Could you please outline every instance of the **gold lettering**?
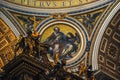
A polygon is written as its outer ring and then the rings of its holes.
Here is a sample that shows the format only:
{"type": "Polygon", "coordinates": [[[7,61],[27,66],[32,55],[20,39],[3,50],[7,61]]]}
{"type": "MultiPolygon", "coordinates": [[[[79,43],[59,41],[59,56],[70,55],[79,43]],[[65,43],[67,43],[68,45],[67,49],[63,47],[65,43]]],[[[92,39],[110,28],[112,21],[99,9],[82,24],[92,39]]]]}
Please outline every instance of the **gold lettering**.
{"type": "Polygon", "coordinates": [[[65,6],[65,2],[62,2],[62,6],[65,6]]]}
{"type": "Polygon", "coordinates": [[[30,3],[29,0],[27,0],[27,5],[29,6],[30,3]]]}
{"type": "Polygon", "coordinates": [[[40,2],[40,7],[44,7],[44,2],[40,2]]]}
{"type": "Polygon", "coordinates": [[[73,5],[72,4],[72,0],[69,1],[69,6],[73,5]]]}
{"type": "Polygon", "coordinates": [[[21,4],[25,3],[23,2],[25,1],[21,0],[21,4]]]}
{"type": "Polygon", "coordinates": [[[28,4],[28,0],[21,0],[21,4],[26,5],[28,4]]]}
{"type": "Polygon", "coordinates": [[[81,5],[84,4],[82,5],[89,3],[91,3],[98,0],[6,0],[8,1],[16,3],[21,5],[24,6],[38,7],[52,8],[58,8],[65,7],[69,7],[81,5]]]}
{"type": "Polygon", "coordinates": [[[82,0],[79,0],[80,4],[82,4],[82,0]]]}
{"type": "Polygon", "coordinates": [[[21,0],[21,4],[22,4],[22,0],[21,0]]]}
{"type": "Polygon", "coordinates": [[[88,2],[88,0],[85,1],[88,2]]]}
{"type": "Polygon", "coordinates": [[[24,4],[25,2],[25,0],[22,0],[21,3],[24,4]]]}
{"type": "Polygon", "coordinates": [[[57,6],[56,2],[54,0],[53,5],[54,7],[57,6]]]}
{"type": "Polygon", "coordinates": [[[36,0],[33,1],[33,6],[36,6],[36,0]]]}
{"type": "Polygon", "coordinates": [[[46,1],[47,6],[50,6],[51,2],[49,1],[50,2],[46,1]]]}

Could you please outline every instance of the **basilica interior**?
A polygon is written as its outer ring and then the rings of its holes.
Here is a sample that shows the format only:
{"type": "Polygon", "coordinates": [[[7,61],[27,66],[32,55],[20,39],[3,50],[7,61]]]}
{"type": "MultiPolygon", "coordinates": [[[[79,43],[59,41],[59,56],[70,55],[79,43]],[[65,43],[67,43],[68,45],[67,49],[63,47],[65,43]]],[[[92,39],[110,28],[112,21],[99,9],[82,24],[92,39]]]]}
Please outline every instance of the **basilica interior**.
{"type": "Polygon", "coordinates": [[[120,0],[0,0],[0,80],[120,80],[120,0]]]}

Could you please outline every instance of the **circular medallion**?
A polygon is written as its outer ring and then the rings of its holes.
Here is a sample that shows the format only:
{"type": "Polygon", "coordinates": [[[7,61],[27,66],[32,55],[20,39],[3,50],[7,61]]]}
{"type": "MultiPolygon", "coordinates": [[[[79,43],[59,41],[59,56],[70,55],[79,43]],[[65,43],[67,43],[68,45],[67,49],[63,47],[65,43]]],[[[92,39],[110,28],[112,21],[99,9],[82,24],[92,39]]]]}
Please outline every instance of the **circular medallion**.
{"type": "Polygon", "coordinates": [[[55,62],[63,59],[67,60],[67,65],[73,64],[74,63],[80,59],[78,58],[81,58],[84,52],[86,43],[85,41],[85,37],[80,28],[80,27],[68,22],[56,21],[57,22],[50,23],[46,25],[41,27],[40,33],[41,37],[41,43],[44,43],[50,46],[49,47],[48,53],[47,55],[50,61],[55,62]]]}

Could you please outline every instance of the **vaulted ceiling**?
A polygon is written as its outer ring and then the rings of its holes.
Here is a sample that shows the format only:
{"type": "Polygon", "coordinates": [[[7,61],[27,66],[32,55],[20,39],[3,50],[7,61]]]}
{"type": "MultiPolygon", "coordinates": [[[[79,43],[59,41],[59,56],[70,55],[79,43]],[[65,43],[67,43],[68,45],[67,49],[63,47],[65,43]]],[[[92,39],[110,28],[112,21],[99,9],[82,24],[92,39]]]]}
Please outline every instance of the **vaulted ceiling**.
{"type": "Polygon", "coordinates": [[[119,19],[120,14],[120,10],[119,10],[112,19],[108,25],[102,37],[101,44],[100,42],[99,53],[98,51],[99,55],[98,57],[99,61],[99,68],[103,70],[104,72],[108,72],[112,75],[114,75],[114,76],[119,78],[120,72],[120,17],[119,19]]]}
{"type": "Polygon", "coordinates": [[[23,20],[28,19],[29,16],[31,18],[30,19],[34,21],[33,25],[37,32],[41,35],[45,37],[43,33],[47,33],[48,36],[52,32],[52,28],[57,25],[66,27],[66,29],[62,27],[61,30],[65,33],[71,31],[75,31],[79,33],[81,40],[81,42],[78,51],[74,57],[74,54],[72,59],[68,60],[68,64],[67,66],[69,70],[70,71],[77,74],[78,76],[79,67],[81,63],[83,63],[87,66],[88,65],[92,65],[92,69],[96,72],[95,73],[96,76],[99,72],[101,75],[101,73],[106,75],[112,79],[114,79],[119,80],[120,76],[120,24],[120,17],[119,19],[120,13],[120,1],[118,0],[69,0],[35,0],[33,3],[33,0],[1,0],[0,7],[0,63],[1,71],[3,66],[7,64],[10,60],[14,58],[14,47],[17,42],[18,42],[19,38],[20,35],[25,36],[26,36],[26,24],[27,23],[23,20]],[[52,26],[51,31],[46,31],[48,30],[50,26],[51,28],[52,26]],[[23,19],[20,18],[25,18],[23,19]],[[73,28],[68,28],[71,27],[73,28]]]}

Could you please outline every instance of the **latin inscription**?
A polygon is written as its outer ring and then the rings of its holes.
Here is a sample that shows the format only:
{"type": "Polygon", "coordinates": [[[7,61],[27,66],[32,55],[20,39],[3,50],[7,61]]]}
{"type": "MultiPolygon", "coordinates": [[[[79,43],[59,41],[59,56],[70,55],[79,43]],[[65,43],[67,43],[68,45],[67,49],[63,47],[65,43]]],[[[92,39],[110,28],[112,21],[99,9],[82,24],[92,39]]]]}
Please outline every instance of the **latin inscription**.
{"type": "Polygon", "coordinates": [[[5,0],[7,1],[22,5],[34,7],[45,8],[55,8],[68,7],[77,6],[89,3],[96,1],[97,0],[5,0]]]}

